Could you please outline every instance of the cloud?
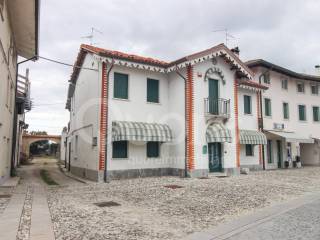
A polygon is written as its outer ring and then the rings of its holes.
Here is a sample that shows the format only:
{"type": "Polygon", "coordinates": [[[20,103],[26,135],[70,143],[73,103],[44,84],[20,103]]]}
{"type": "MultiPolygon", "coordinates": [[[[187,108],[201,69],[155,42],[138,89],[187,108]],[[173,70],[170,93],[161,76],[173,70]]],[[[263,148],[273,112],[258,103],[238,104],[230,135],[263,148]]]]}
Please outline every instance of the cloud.
{"type": "MultiPolygon", "coordinates": [[[[281,1],[271,0],[228,0],[224,1],[214,0],[115,0],[105,1],[101,0],[81,1],[81,5],[78,0],[58,1],[42,1],[41,8],[40,50],[42,56],[49,57],[74,64],[81,42],[89,42],[83,37],[90,34],[91,26],[99,29],[103,34],[96,33],[94,41],[98,46],[157,58],[170,61],[225,41],[225,36],[223,32],[214,32],[214,30],[226,28],[237,38],[229,41],[229,47],[239,45],[241,52],[241,59],[246,60],[254,58],[262,58],[300,72],[314,73],[314,65],[320,64],[320,32],[316,30],[320,27],[320,2],[316,0],[285,0],[281,1]]],[[[48,104],[66,102],[67,87],[72,69],[68,67],[62,66],[41,60],[35,63],[29,63],[21,66],[22,71],[29,66],[32,80],[32,96],[36,104],[48,104]]],[[[51,133],[60,133],[63,126],[67,126],[68,118],[68,113],[64,108],[64,104],[37,107],[27,115],[31,130],[46,130],[51,133]]]]}

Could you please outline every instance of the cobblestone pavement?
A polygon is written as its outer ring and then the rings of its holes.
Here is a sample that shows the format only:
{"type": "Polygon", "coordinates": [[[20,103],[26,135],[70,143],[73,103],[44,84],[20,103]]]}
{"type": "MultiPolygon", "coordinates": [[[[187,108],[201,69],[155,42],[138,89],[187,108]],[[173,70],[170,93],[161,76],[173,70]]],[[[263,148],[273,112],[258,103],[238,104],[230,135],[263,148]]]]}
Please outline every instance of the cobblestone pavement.
{"type": "Polygon", "coordinates": [[[304,169],[258,172],[236,177],[201,179],[184,179],[172,177],[152,178],[113,181],[108,184],[90,184],[73,187],[68,186],[61,188],[50,189],[48,193],[49,204],[57,239],[157,239],[180,239],[189,234],[209,228],[223,222],[264,207],[289,199],[295,198],[310,192],[320,191],[320,168],[304,168],[304,169]],[[109,201],[113,201],[120,204],[120,206],[106,207],[99,207],[94,204],[109,201]],[[182,187],[173,189],[165,187],[167,185],[177,185],[182,187]]]}
{"type": "Polygon", "coordinates": [[[44,192],[50,212],[51,222],[42,225],[52,225],[54,236],[57,240],[80,239],[126,239],[140,239],[144,240],[159,239],[180,239],[192,233],[204,230],[223,222],[231,220],[258,209],[313,192],[320,191],[320,168],[316,167],[291,170],[284,170],[257,172],[234,177],[220,178],[214,177],[207,179],[189,179],[173,177],[151,178],[112,181],[111,183],[81,183],[65,176],[58,168],[54,160],[39,159],[35,161],[34,165],[24,167],[20,170],[21,182],[13,192],[18,193],[25,193],[25,198],[22,213],[18,228],[17,239],[36,239],[31,236],[32,231],[33,205],[35,197],[34,192],[40,185],[44,192]],[[46,169],[59,185],[49,187],[44,185],[39,176],[39,169],[46,169]],[[114,201],[118,206],[100,207],[95,204],[114,201]]]}

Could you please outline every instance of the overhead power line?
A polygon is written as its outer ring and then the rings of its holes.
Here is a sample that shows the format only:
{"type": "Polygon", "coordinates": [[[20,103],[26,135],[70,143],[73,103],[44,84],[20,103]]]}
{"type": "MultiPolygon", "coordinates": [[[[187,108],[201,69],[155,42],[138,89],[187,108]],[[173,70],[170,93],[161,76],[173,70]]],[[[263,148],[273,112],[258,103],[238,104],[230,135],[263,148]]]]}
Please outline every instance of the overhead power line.
{"type": "Polygon", "coordinates": [[[73,67],[81,69],[96,71],[98,71],[98,69],[90,68],[89,68],[78,66],[71,64],[56,60],[52,59],[46,57],[38,56],[38,58],[48,61],[58,64],[66,66],[73,67]]]}

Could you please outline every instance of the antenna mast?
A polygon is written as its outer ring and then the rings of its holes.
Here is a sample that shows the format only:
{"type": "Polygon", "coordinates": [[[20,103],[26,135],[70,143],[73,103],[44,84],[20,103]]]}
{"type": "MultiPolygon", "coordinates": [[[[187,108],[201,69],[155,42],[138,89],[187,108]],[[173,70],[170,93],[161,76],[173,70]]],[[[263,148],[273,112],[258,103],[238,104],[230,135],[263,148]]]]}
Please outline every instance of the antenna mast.
{"type": "Polygon", "coordinates": [[[216,32],[224,32],[225,34],[225,42],[226,46],[228,46],[228,42],[231,40],[233,40],[237,38],[235,37],[229,33],[228,29],[226,28],[224,29],[220,29],[212,31],[215,33],[216,32]]]}
{"type": "Polygon", "coordinates": [[[99,30],[93,27],[91,27],[91,34],[86,36],[81,37],[84,38],[86,38],[90,40],[90,45],[92,46],[93,44],[97,44],[93,42],[95,34],[96,33],[100,33],[101,35],[104,33],[99,30]]]}

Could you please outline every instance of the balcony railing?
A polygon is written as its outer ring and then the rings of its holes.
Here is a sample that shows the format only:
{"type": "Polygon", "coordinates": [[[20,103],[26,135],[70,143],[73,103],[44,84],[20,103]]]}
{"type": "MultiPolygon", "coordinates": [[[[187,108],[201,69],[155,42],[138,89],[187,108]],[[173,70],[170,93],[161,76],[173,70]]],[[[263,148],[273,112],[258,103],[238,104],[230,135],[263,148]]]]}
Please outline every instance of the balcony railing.
{"type": "Polygon", "coordinates": [[[229,118],[230,116],[230,100],[219,98],[205,98],[204,101],[205,111],[205,115],[208,116],[223,118],[229,118]]]}
{"type": "Polygon", "coordinates": [[[30,95],[30,88],[29,73],[29,69],[26,70],[26,75],[24,76],[19,74],[18,76],[17,89],[17,93],[18,101],[23,102],[24,109],[27,110],[31,110],[31,104],[32,106],[30,95]]]}

